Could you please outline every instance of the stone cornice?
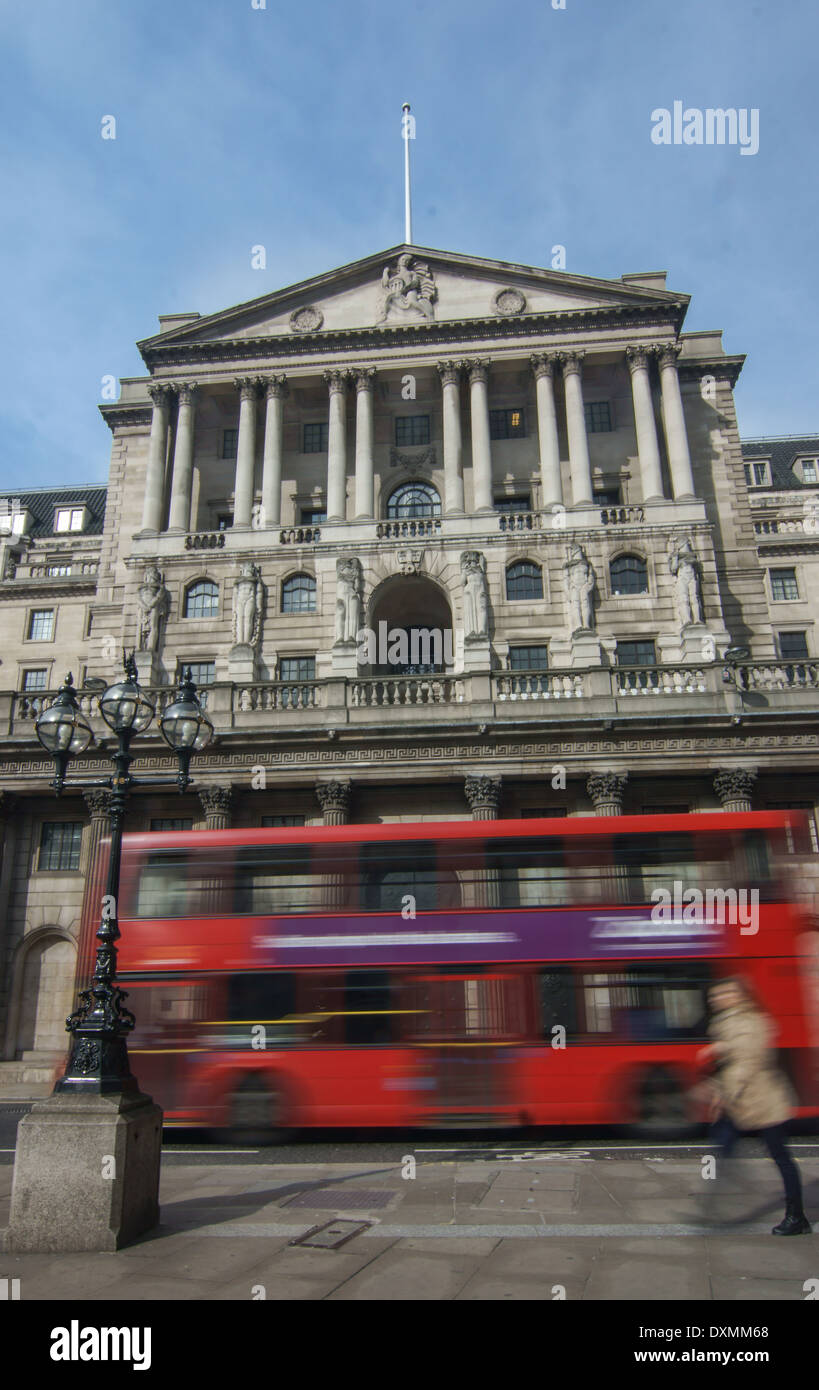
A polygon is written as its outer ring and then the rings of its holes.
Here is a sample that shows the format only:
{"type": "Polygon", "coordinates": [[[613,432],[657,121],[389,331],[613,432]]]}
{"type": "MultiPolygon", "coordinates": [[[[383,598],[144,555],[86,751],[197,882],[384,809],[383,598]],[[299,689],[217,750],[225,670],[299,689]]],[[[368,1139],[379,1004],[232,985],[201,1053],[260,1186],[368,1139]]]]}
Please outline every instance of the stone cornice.
{"type": "Polygon", "coordinates": [[[681,356],[677,359],[677,368],[681,378],[700,377],[711,374],[716,378],[727,377],[733,389],[746,360],[746,354],[739,355],[689,358],[681,356]]]}
{"type": "MultiPolygon", "coordinates": [[[[616,305],[526,314],[507,319],[491,316],[416,324],[391,324],[297,334],[278,334],[151,346],[147,343],[142,346],[142,355],[149,369],[209,362],[266,359],[278,360],[348,350],[352,352],[368,349],[392,349],[400,346],[422,348],[429,344],[442,347],[480,340],[529,339],[560,335],[573,330],[622,328],[626,325],[641,329],[671,327],[678,334],[688,305],[681,299],[672,303],[655,306],[616,305]]],[[[103,413],[116,407],[101,407],[103,413]]]]}
{"type": "Polygon", "coordinates": [[[129,404],[114,403],[98,405],[98,408],[109,428],[113,431],[121,427],[150,427],[153,410],[151,403],[136,402],[129,404]]]}

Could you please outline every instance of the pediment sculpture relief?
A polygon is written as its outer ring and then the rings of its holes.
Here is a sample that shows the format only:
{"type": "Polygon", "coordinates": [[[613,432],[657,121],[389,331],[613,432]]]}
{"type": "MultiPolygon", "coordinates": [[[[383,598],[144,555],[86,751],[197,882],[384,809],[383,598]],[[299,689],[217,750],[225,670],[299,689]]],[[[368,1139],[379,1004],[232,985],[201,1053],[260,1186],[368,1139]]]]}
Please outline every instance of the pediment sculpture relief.
{"type": "Polygon", "coordinates": [[[402,253],[395,268],[385,267],[382,274],[382,296],[381,317],[376,321],[380,324],[389,321],[415,321],[420,320],[432,321],[434,317],[433,305],[437,295],[434,279],[427,264],[416,260],[408,253],[402,253]]]}

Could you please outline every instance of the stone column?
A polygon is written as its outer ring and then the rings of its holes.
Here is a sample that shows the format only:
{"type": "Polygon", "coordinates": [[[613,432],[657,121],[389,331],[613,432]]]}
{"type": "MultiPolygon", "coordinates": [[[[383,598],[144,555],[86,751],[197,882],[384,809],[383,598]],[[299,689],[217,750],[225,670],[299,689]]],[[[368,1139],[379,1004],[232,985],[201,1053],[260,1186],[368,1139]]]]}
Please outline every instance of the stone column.
{"type": "Polygon", "coordinates": [[[169,392],[167,386],[152,383],[147,388],[153,402],[153,410],[146,475],[143,507],[142,530],[156,533],[160,531],[163,519],[165,487],[165,474],[168,434],[169,392]]]}
{"type": "Polygon", "coordinates": [[[474,512],[487,512],[495,509],[492,489],[492,468],[488,400],[488,359],[478,359],[466,362],[469,376],[472,443],[473,488],[474,512]]]}
{"type": "Polygon", "coordinates": [[[193,472],[195,395],[197,388],[195,383],[180,383],[175,388],[178,395],[178,413],[173,466],[169,521],[169,531],[189,532],[191,519],[191,496],[193,472]]]}
{"type": "Polygon", "coordinates": [[[445,490],[445,514],[464,514],[464,489],[462,459],[462,439],[460,397],[460,365],[452,360],[439,363],[438,368],[442,383],[443,401],[443,435],[445,490]]]}
{"type": "MultiPolygon", "coordinates": [[[[18,834],[22,818],[19,812],[18,798],[16,794],[0,790],[0,836],[2,840],[2,857],[0,863],[0,959],[10,961],[12,924],[10,907],[14,886],[18,834]]],[[[16,1053],[17,1031],[17,1021],[12,1012],[10,969],[4,983],[6,1010],[6,1035],[0,1054],[3,1060],[14,1060],[16,1053]]]]}
{"type": "Polygon", "coordinates": [[[322,812],[325,825],[339,825],[348,823],[349,819],[351,792],[351,785],[350,781],[335,780],[316,784],[315,790],[322,812]]]}
{"type": "Polygon", "coordinates": [[[679,343],[661,347],[659,354],[659,360],[664,424],[674,500],[690,499],[695,496],[694,483],[677,366],[677,358],[681,350],[679,343]]]}
{"type": "Polygon", "coordinates": [[[198,789],[199,798],[206,817],[206,830],[221,830],[230,828],[232,812],[232,787],[228,785],[209,785],[198,789]]]}
{"type": "Polygon", "coordinates": [[[254,494],[256,439],[256,406],[258,390],[257,380],[252,378],[240,378],[235,383],[240,395],[240,408],[237,455],[235,477],[233,528],[250,529],[254,494]]]}
{"type": "Polygon", "coordinates": [[[355,519],[372,519],[374,515],[374,468],[373,445],[373,380],[376,369],[369,367],[355,370],[356,398],[355,486],[355,519]]]}
{"type": "Polygon", "coordinates": [[[327,483],[327,521],[346,521],[346,401],[347,371],[327,371],[323,374],[329,389],[328,472],[327,483]]]}
{"type": "Polygon", "coordinates": [[[752,796],[757,777],[757,769],[731,769],[718,772],[713,779],[713,785],[722,805],[722,809],[727,812],[751,812],[753,808],[752,796]]]}
{"type": "Polygon", "coordinates": [[[262,487],[262,506],[261,521],[264,528],[279,526],[281,519],[281,484],[283,445],[283,410],[284,398],[287,393],[287,384],[285,375],[278,375],[264,380],[266,403],[262,487]]]}
{"type": "Polygon", "coordinates": [[[497,819],[502,783],[502,778],[479,775],[467,775],[464,785],[465,795],[471,810],[473,820],[484,820],[497,819]]]}
{"type": "Polygon", "coordinates": [[[96,953],[96,933],[101,923],[102,903],[107,881],[108,851],[102,849],[103,842],[110,833],[110,816],[111,792],[103,787],[83,790],[83,795],[90,817],[90,830],[88,847],[87,870],[84,888],[78,941],[75,984],[77,991],[88,988],[93,975],[96,953]]]}
{"type": "Polygon", "coordinates": [[[640,347],[627,347],[626,355],[630,373],[643,498],[644,502],[663,499],[661,464],[650,378],[650,356],[647,349],[640,347]]]}
{"type": "Polygon", "coordinates": [[[562,505],[563,499],[557,419],[554,394],[554,367],[561,359],[559,354],[543,354],[530,357],[536,383],[537,411],[542,499],[543,508],[562,505]]]}
{"type": "Polygon", "coordinates": [[[599,816],[622,816],[622,802],[628,778],[628,773],[605,772],[592,774],[587,778],[586,789],[594,807],[595,814],[599,816]]]}
{"type": "Polygon", "coordinates": [[[581,351],[567,354],[564,360],[563,369],[572,489],[572,503],[576,506],[592,504],[591,470],[582,390],[582,361],[585,354],[581,351]]]}

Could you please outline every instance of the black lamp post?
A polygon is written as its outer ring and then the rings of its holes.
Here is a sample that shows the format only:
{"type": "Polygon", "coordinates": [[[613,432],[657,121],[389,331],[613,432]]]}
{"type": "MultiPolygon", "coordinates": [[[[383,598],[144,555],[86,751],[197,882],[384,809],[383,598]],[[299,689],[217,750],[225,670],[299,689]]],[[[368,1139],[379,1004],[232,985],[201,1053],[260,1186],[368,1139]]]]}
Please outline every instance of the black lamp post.
{"type": "Polygon", "coordinates": [[[54,758],[56,771],[52,784],[59,797],[66,785],[81,787],[101,786],[111,789],[110,823],[111,839],[106,894],[102,905],[95,965],[91,986],[81,992],[79,1005],[66,1022],[72,1037],[71,1052],[65,1073],[55,1086],[55,1092],[104,1093],[139,1090],[129,1067],[126,1038],[136,1019],[122,1004],[127,995],[115,982],[117,956],[119,887],[123,823],[127,794],[134,785],[176,785],[181,795],[190,784],[189,767],[192,753],[207,747],[214,730],[198,699],[189,667],[183,669],[174,701],[159,718],[159,726],[166,743],[178,754],[179,770],[176,779],[131,777],[132,737],[148,729],[156,710],[138,684],[133,654],[124,658],[124,678],[105,689],[99,697],[100,714],[118,739],[112,756],[116,771],[109,779],[66,782],[66,772],[70,758],[86,750],[93,734],[79,707],[70,672],[52,705],[39,716],[34,727],[39,741],[54,758]]]}

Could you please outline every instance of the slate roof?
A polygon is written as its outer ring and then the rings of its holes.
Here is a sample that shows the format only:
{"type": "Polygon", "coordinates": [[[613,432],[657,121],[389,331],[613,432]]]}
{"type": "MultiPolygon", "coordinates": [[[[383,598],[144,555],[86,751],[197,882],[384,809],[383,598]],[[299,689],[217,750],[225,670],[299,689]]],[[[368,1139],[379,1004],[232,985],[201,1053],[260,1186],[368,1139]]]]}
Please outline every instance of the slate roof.
{"type": "Polygon", "coordinates": [[[101,484],[93,485],[83,485],[35,489],[28,491],[16,488],[0,493],[0,504],[7,500],[9,509],[20,510],[27,509],[32,515],[33,519],[28,535],[34,539],[58,536],[54,531],[54,514],[57,507],[84,503],[90,514],[90,518],[83,532],[59,533],[59,539],[102,534],[106,507],[107,487],[101,484]]]}
{"type": "Polygon", "coordinates": [[[749,459],[766,459],[770,461],[771,481],[770,490],[797,490],[809,485],[804,484],[793,471],[793,464],[798,458],[807,456],[819,457],[819,435],[812,436],[793,436],[764,438],[742,441],[742,449],[743,457],[749,459]]]}

